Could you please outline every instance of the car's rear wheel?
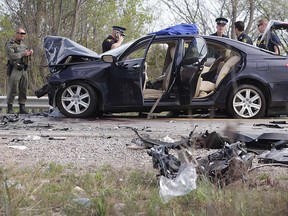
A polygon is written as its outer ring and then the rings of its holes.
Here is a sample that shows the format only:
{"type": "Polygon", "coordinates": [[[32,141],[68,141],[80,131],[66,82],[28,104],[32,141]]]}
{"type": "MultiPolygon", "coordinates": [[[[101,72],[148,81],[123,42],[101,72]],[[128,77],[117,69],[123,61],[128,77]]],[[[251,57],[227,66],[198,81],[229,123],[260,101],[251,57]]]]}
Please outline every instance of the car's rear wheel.
{"type": "Polygon", "coordinates": [[[68,117],[81,118],[89,117],[93,115],[93,113],[97,112],[97,95],[94,89],[88,84],[84,82],[72,82],[67,84],[64,88],[59,90],[57,94],[57,98],[56,100],[57,106],[61,113],[68,117]]]}
{"type": "Polygon", "coordinates": [[[260,118],[264,116],[265,114],[266,101],[264,95],[259,88],[256,87],[252,85],[244,84],[246,85],[241,85],[229,96],[228,101],[228,108],[229,112],[233,117],[238,118],[244,118],[248,119],[253,118],[260,118]]]}

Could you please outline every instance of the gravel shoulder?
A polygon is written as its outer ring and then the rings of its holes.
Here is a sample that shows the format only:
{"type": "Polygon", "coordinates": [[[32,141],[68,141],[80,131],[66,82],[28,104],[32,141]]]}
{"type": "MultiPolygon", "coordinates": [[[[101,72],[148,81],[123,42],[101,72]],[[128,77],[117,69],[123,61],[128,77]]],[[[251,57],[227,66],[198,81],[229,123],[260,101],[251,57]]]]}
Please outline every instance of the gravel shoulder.
{"type": "MultiPolygon", "coordinates": [[[[172,119],[159,118],[150,120],[145,119],[121,117],[109,117],[97,119],[74,119],[36,116],[21,116],[21,119],[17,122],[2,124],[0,128],[0,166],[5,167],[16,166],[20,167],[33,166],[39,163],[48,163],[53,162],[57,164],[70,165],[78,169],[88,171],[104,165],[109,165],[118,169],[135,168],[145,170],[153,170],[152,163],[152,159],[147,153],[147,149],[133,149],[129,148],[133,141],[137,136],[130,126],[138,129],[140,133],[147,133],[151,138],[158,139],[162,139],[167,136],[174,140],[178,140],[182,136],[188,136],[195,126],[197,125],[195,132],[200,133],[216,131],[222,135],[227,129],[237,131],[262,133],[264,132],[287,133],[288,126],[284,126],[280,129],[252,126],[255,124],[267,124],[275,119],[249,120],[213,119],[202,119],[198,118],[188,119],[184,118],[172,119]],[[24,124],[25,120],[30,120],[30,124],[24,124]]],[[[261,172],[274,172],[278,175],[287,175],[287,168],[279,167],[263,167],[252,172],[258,173],[261,172]]],[[[196,157],[207,155],[212,152],[203,149],[199,149],[194,152],[196,157]]],[[[276,119],[277,121],[285,121],[288,119],[276,119]]]]}

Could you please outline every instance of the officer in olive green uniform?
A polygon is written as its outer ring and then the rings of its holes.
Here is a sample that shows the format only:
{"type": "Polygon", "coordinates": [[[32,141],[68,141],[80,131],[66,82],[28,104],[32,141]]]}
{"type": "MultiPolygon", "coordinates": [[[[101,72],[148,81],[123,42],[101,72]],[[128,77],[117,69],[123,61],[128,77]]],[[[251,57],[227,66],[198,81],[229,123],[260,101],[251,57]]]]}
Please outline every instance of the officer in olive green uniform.
{"type": "Polygon", "coordinates": [[[18,93],[19,110],[21,114],[26,114],[28,113],[25,108],[25,103],[27,98],[28,82],[27,65],[28,67],[28,57],[33,54],[33,50],[28,50],[25,44],[22,42],[26,34],[25,30],[22,28],[17,28],[14,37],[9,40],[5,45],[7,58],[8,58],[7,69],[8,80],[7,101],[7,114],[14,114],[13,108],[13,104],[15,97],[18,93]]]}

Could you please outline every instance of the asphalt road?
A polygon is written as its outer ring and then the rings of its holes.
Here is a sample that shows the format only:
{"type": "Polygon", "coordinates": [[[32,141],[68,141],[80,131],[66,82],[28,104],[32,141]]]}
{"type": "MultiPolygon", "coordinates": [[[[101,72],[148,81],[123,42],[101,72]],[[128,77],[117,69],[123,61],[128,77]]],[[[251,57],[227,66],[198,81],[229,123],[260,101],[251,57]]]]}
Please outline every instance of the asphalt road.
{"type": "Polygon", "coordinates": [[[47,130],[46,132],[56,135],[61,135],[78,136],[80,132],[81,136],[89,136],[92,134],[87,132],[93,127],[100,127],[104,130],[108,130],[112,128],[126,126],[140,128],[151,128],[152,131],[159,132],[165,130],[169,131],[169,134],[176,134],[183,135],[189,133],[196,126],[196,132],[209,131],[216,131],[221,133],[229,128],[230,130],[248,133],[258,133],[269,132],[286,133],[288,128],[288,117],[269,118],[259,119],[231,119],[226,117],[212,118],[205,118],[201,117],[187,118],[188,117],[174,118],[158,117],[151,119],[141,118],[133,116],[109,116],[98,118],[81,119],[60,117],[46,117],[38,115],[20,115],[18,119],[13,115],[9,115],[1,114],[0,118],[2,122],[0,126],[0,136],[6,136],[18,134],[35,134],[35,132],[40,131],[46,128],[48,129],[48,124],[55,129],[47,130]],[[12,119],[14,118],[16,122],[8,122],[6,125],[7,117],[12,119]],[[24,120],[29,120],[32,122],[25,124],[24,120]],[[76,133],[75,131],[80,131],[76,133]]]}
{"type": "MultiPolygon", "coordinates": [[[[147,154],[147,149],[138,150],[127,148],[134,144],[138,137],[131,128],[136,128],[142,134],[148,134],[152,139],[172,140],[176,141],[182,136],[188,136],[195,127],[195,133],[202,133],[215,131],[222,135],[229,131],[258,134],[265,133],[274,133],[278,136],[287,134],[288,118],[273,118],[249,120],[242,119],[214,118],[168,118],[160,117],[149,120],[145,118],[122,116],[108,116],[100,118],[80,119],[75,119],[59,117],[51,117],[20,115],[20,117],[0,115],[2,121],[0,127],[0,165],[9,166],[25,166],[53,162],[63,164],[72,164],[77,167],[83,169],[93,169],[98,166],[108,164],[114,167],[137,167],[143,169],[151,169],[152,164],[151,159],[147,154]],[[276,121],[282,124],[271,124],[276,121]]],[[[203,150],[196,152],[197,156],[202,155],[206,152],[203,150]]]]}

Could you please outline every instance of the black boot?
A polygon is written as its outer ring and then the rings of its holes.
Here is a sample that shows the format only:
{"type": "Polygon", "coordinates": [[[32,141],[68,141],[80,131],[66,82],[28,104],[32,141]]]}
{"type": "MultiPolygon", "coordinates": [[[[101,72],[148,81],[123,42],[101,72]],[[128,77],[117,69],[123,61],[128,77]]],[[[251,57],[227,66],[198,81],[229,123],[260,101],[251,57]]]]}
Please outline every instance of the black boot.
{"type": "Polygon", "coordinates": [[[13,104],[7,104],[7,114],[15,114],[15,112],[13,110],[13,104]]]}
{"type": "Polygon", "coordinates": [[[20,112],[18,113],[23,114],[30,114],[26,111],[25,106],[25,104],[19,104],[19,110],[20,112]]]}

